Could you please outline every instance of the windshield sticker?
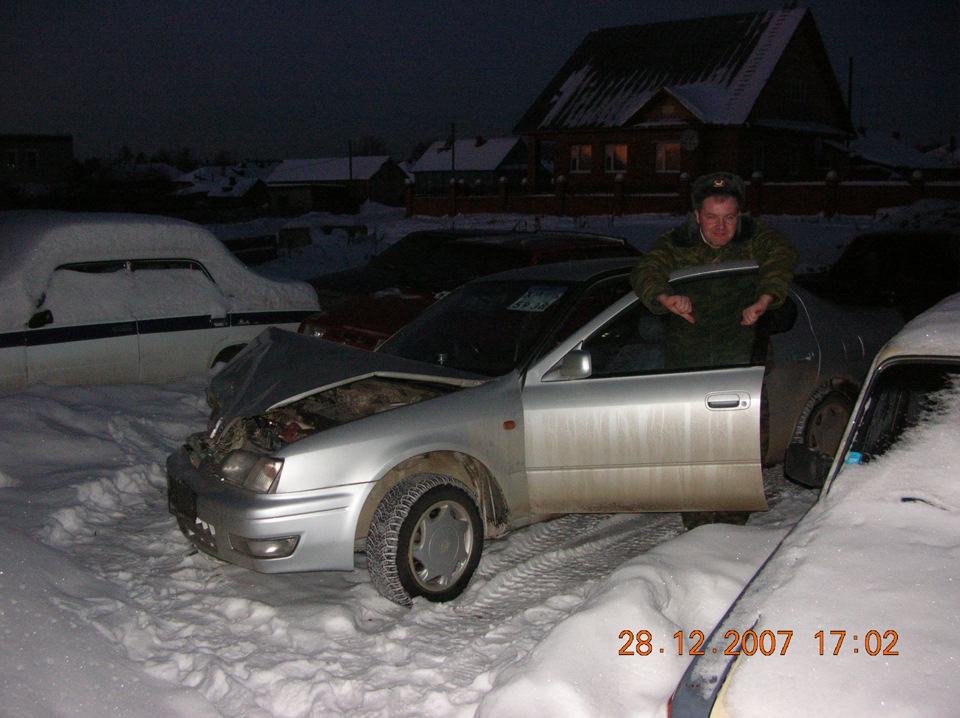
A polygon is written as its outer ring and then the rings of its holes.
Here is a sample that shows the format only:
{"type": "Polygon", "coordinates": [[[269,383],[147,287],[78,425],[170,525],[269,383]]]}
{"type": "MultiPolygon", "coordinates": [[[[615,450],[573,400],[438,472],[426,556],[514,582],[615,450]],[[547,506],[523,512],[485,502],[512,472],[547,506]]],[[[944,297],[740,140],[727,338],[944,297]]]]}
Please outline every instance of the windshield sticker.
{"type": "Polygon", "coordinates": [[[525,293],[510,305],[507,310],[534,312],[543,312],[561,298],[566,291],[566,287],[560,286],[535,286],[529,288],[525,293]]]}

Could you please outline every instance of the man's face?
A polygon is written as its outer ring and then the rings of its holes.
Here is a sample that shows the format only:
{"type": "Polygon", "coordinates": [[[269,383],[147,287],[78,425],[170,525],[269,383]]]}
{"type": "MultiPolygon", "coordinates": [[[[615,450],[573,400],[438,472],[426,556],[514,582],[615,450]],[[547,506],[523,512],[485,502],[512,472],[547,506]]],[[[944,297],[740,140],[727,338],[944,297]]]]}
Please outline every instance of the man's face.
{"type": "Polygon", "coordinates": [[[702,234],[708,245],[715,249],[719,249],[729,243],[736,233],[740,212],[739,204],[733,197],[713,196],[705,199],[700,208],[694,212],[695,219],[700,227],[702,234]]]}

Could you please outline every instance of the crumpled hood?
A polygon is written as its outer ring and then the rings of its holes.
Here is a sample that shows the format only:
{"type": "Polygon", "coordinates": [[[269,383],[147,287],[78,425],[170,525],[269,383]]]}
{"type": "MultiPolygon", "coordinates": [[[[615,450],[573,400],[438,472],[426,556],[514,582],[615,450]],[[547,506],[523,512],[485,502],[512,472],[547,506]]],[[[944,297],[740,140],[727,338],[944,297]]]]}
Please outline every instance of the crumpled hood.
{"type": "Polygon", "coordinates": [[[400,376],[444,382],[464,386],[472,386],[485,382],[488,377],[430,364],[354,348],[270,326],[249,344],[213,378],[209,389],[224,422],[228,424],[238,417],[261,414],[274,407],[316,392],[372,375],[400,376]]]}

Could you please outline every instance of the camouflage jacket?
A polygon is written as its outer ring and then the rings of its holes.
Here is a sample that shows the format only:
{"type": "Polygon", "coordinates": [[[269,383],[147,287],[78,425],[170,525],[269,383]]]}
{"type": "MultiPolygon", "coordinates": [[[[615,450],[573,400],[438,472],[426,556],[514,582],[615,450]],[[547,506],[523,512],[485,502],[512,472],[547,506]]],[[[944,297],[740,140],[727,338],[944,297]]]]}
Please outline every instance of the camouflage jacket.
{"type": "Polygon", "coordinates": [[[646,306],[654,313],[663,314],[669,311],[656,300],[660,294],[685,294],[691,298],[695,325],[675,315],[668,318],[667,365],[673,367],[714,366],[749,362],[754,348],[754,327],[740,327],[742,311],[764,293],[774,297],[769,308],[774,309],[784,302],[798,259],[798,252],[783,234],[760,220],[743,216],[738,234],[724,247],[714,250],[704,242],[692,215],[686,223],[662,234],[652,249],[641,258],[631,273],[631,286],[646,306]],[[670,273],[677,269],[744,259],[755,259],[760,268],[756,278],[696,282],[692,285],[674,288],[668,283],[670,273]]]}

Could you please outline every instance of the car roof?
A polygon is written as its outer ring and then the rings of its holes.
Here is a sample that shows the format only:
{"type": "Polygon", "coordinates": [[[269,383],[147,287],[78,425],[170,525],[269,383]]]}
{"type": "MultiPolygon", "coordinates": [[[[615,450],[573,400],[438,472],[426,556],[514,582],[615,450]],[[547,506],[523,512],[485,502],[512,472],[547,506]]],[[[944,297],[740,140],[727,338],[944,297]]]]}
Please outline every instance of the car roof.
{"type": "Polygon", "coordinates": [[[949,296],[911,320],[880,350],[875,360],[876,365],[899,357],[916,356],[960,357],[960,293],[949,296]]]}
{"type": "Polygon", "coordinates": [[[637,262],[637,258],[628,256],[568,261],[536,265],[501,272],[472,280],[469,284],[484,282],[512,280],[527,280],[573,282],[587,282],[599,279],[606,275],[627,274],[637,262]]]}
{"type": "Polygon", "coordinates": [[[633,249],[624,238],[588,233],[553,231],[539,231],[535,232],[516,232],[477,236],[457,239],[451,242],[451,245],[476,245],[495,246],[520,249],[531,253],[554,249],[598,248],[624,248],[628,251],[633,249]]]}
{"type": "Polygon", "coordinates": [[[127,213],[80,213],[46,210],[0,211],[0,304],[4,309],[0,324],[21,325],[42,299],[52,272],[63,265],[115,260],[156,259],[193,259],[201,262],[216,282],[230,285],[240,305],[255,301],[264,308],[278,308],[282,306],[315,307],[315,293],[300,282],[279,282],[252,274],[211,232],[199,225],[175,218],[127,213]]]}

